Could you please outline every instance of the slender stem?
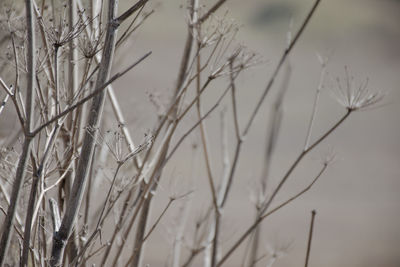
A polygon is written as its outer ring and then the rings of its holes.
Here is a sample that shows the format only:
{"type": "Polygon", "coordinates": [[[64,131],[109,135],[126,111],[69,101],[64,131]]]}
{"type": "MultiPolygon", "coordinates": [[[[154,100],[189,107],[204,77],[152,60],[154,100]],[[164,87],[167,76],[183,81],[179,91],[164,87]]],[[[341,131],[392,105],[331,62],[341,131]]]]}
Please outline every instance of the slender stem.
{"type": "Polygon", "coordinates": [[[61,47],[57,44],[54,44],[54,67],[55,85],[55,103],[56,115],[60,113],[61,107],[60,108],[59,90],[58,63],[58,52],[60,48],[61,47]]]}
{"type": "MultiPolygon", "coordinates": [[[[189,23],[187,31],[187,35],[185,44],[185,48],[184,48],[178,75],[178,78],[175,90],[175,97],[179,92],[179,90],[182,86],[186,78],[190,57],[191,52],[194,42],[194,40],[192,32],[193,28],[191,24],[189,23]]],[[[195,0],[190,0],[190,5],[189,7],[190,11],[190,15],[193,21],[194,8],[195,0]]]]}
{"type": "Polygon", "coordinates": [[[115,182],[117,178],[120,169],[123,165],[123,162],[119,162],[113,176],[112,182],[107,193],[106,197],[99,216],[98,221],[95,228],[93,232],[88,239],[88,241],[86,242],[77,256],[72,262],[77,264],[78,266],[87,249],[94,240],[95,242],[95,237],[97,236],[100,231],[102,226],[105,219],[104,213],[107,206],[107,204],[111,196],[112,191],[114,188],[115,182]]]}
{"type": "Polygon", "coordinates": [[[203,23],[204,22],[214,13],[227,1],[225,0],[220,0],[212,6],[200,19],[199,17],[199,23],[203,23]]]}
{"type": "Polygon", "coordinates": [[[2,227],[2,234],[0,244],[0,266],[3,266],[9,245],[14,221],[16,214],[20,192],[26,172],[26,168],[31,149],[32,139],[30,135],[33,127],[34,115],[34,91],[35,85],[36,63],[34,19],[32,1],[30,0],[25,0],[27,31],[27,63],[28,73],[27,77],[26,106],[26,121],[24,129],[25,137],[22,153],[20,157],[13,186],[10,202],[7,212],[7,214],[2,227]]]}
{"type": "MultiPolygon", "coordinates": [[[[268,180],[273,152],[275,148],[283,114],[283,109],[282,105],[284,97],[288,88],[291,72],[291,67],[289,61],[287,62],[284,75],[282,84],[277,97],[270,112],[269,121],[267,128],[266,143],[265,153],[262,174],[260,178],[261,189],[260,194],[257,200],[256,212],[256,216],[255,220],[262,215],[262,211],[260,210],[260,206],[265,200],[267,193],[268,180]]],[[[260,242],[260,238],[261,226],[260,224],[253,233],[252,240],[251,249],[248,247],[251,252],[249,262],[249,267],[254,267],[258,259],[258,253],[260,242]]]]}
{"type": "Polygon", "coordinates": [[[311,214],[312,212],[310,227],[308,240],[307,249],[305,264],[305,267],[308,267],[309,258],[311,249],[311,246],[313,234],[314,223],[316,214],[316,211],[314,210],[312,210],[311,214]]]}
{"type": "MultiPolygon", "coordinates": [[[[123,125],[122,127],[122,131],[125,137],[126,142],[132,152],[134,149],[134,144],[124,118],[119,104],[115,95],[113,87],[110,84],[107,88],[107,93],[111,102],[114,112],[114,113],[117,118],[119,124],[123,125]]],[[[86,32],[87,38],[91,38],[93,30],[94,32],[95,30],[96,34],[95,38],[100,38],[98,33],[97,32],[99,28],[100,28],[100,24],[99,26],[92,30],[88,27],[85,28],[86,32]]],[[[140,157],[136,157],[135,162],[139,169],[142,162],[141,163],[140,157]]],[[[96,54],[94,58],[98,64],[99,62],[100,64],[101,58],[100,54],[96,54]]],[[[78,0],[77,3],[80,9],[83,9],[83,6],[80,0],[78,0]]],[[[121,39],[119,39],[116,44],[117,48],[119,44],[120,43],[121,39]]],[[[87,20],[85,13],[83,13],[84,20],[87,20]]],[[[92,16],[96,18],[96,15],[92,16]]],[[[92,10],[93,12],[96,10],[92,10]]]]}
{"type": "Polygon", "coordinates": [[[287,57],[290,53],[309,22],[321,0],[316,0],[313,5],[306,18],[299,29],[294,38],[289,45],[285,50],[282,55],[277,66],[276,67],[270,79],[255,108],[251,115],[243,133],[243,136],[247,135],[248,132],[260,108],[272,86],[273,85],[276,78],[287,57]]]}
{"type": "Polygon", "coordinates": [[[219,209],[215,209],[215,220],[214,233],[214,237],[212,243],[211,265],[211,267],[213,267],[217,266],[217,265],[218,245],[220,233],[221,219],[221,214],[219,209]]]}
{"type": "Polygon", "coordinates": [[[30,246],[31,232],[32,228],[32,224],[34,217],[34,209],[38,188],[38,184],[40,179],[44,173],[43,171],[51,150],[56,139],[56,137],[59,131],[59,126],[57,123],[51,134],[42,159],[40,164],[33,177],[29,199],[28,204],[25,224],[25,228],[23,246],[23,250],[22,257],[19,265],[23,267],[28,265],[28,255],[30,246]]]}
{"type": "Polygon", "coordinates": [[[147,0],[140,0],[136,3],[130,8],[117,18],[115,19],[117,23],[121,23],[128,18],[135,12],[141,8],[144,5],[149,1],[147,0]]]}
{"type": "Polygon", "coordinates": [[[162,218],[165,214],[173,202],[173,201],[177,200],[174,198],[170,198],[167,204],[155,222],[149,230],[148,232],[143,239],[142,243],[143,242],[145,242],[154,230],[161,220],[162,218]]]}
{"type": "Polygon", "coordinates": [[[262,212],[265,212],[269,207],[272,202],[282,187],[294,170],[304,157],[305,156],[326,138],[336,129],[348,118],[352,111],[351,110],[347,110],[347,112],[324,134],[306,149],[301,152],[283,177],[276,188],[273,192],[268,200],[262,209],[262,212]]]}
{"type": "Polygon", "coordinates": [[[257,227],[262,221],[277,211],[289,204],[302,195],[311,189],[311,188],[324,172],[328,166],[328,165],[329,164],[325,163],[318,174],[317,175],[309,185],[297,194],[282,203],[267,213],[264,214],[257,219],[242,235],[235,243],[226,253],[217,264],[218,267],[222,265],[231,255],[243,242],[257,227]]]}
{"type": "Polygon", "coordinates": [[[319,84],[317,88],[314,100],[313,107],[312,116],[311,116],[308,128],[307,135],[304,147],[304,149],[307,149],[309,145],[310,141],[315,118],[317,112],[318,104],[320,93],[322,89],[325,75],[326,71],[325,72],[326,64],[322,62],[322,66],[320,76],[319,84]]]}
{"type": "Polygon", "coordinates": [[[136,62],[130,66],[125,70],[121,72],[116,74],[111,78],[107,81],[102,84],[103,85],[96,86],[95,91],[94,89],[92,93],[80,100],[76,103],[67,108],[63,111],[38,127],[32,132],[32,135],[35,135],[52,123],[64,116],[68,114],[75,109],[98,95],[102,94],[105,88],[113,82],[125,74],[130,70],[141,62],[151,54],[151,52],[149,52],[146,54],[136,62]]]}
{"type": "MultiPolygon", "coordinates": [[[[199,126],[200,128],[201,138],[204,156],[204,160],[205,160],[208,179],[209,184],[212,196],[212,198],[215,208],[218,209],[217,199],[213,176],[211,167],[209,151],[208,147],[209,147],[206,134],[205,125],[203,120],[201,120],[202,116],[202,108],[200,94],[201,87],[200,82],[201,81],[200,70],[201,67],[200,62],[201,59],[200,54],[197,57],[197,67],[198,75],[196,80],[196,84],[197,92],[198,96],[196,104],[198,118],[200,122],[199,126]]],[[[200,27],[198,27],[198,31],[200,32],[200,27]]],[[[194,1],[197,2],[199,1],[194,1]]]]}
{"type": "MultiPolygon", "coordinates": [[[[79,208],[82,201],[88,171],[94,148],[95,141],[103,109],[105,97],[105,92],[102,90],[99,94],[94,97],[89,115],[88,130],[85,135],[81,153],[71,193],[61,225],[59,230],[53,234],[53,242],[52,255],[50,261],[50,266],[56,266],[60,265],[66,242],[71,234],[73,225],[78,214],[79,208]]],[[[117,10],[117,0],[109,0],[108,20],[108,24],[102,60],[100,67],[96,84],[96,89],[107,82],[111,71],[111,66],[114,53],[117,30],[118,26],[115,22],[115,18],[117,10]]]]}
{"type": "Polygon", "coordinates": [[[204,120],[218,107],[222,100],[229,90],[229,85],[217,100],[215,104],[188,130],[186,131],[176,143],[174,147],[171,150],[166,159],[164,163],[165,164],[168,162],[179,147],[188,136],[200,125],[203,120],[204,120]]]}

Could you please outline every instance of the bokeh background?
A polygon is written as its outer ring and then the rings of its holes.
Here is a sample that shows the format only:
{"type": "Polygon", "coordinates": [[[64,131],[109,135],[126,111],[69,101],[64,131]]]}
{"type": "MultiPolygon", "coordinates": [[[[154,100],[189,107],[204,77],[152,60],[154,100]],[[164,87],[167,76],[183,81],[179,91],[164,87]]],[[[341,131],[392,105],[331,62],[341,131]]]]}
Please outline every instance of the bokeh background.
{"type": "MultiPolygon", "coordinates": [[[[369,89],[387,91],[387,96],[379,107],[356,113],[304,160],[279,195],[275,204],[298,192],[314,177],[320,167],[320,158],[326,151],[334,150],[337,159],[313,188],[294,203],[280,211],[263,223],[262,250],[269,252],[276,248],[286,251],[273,266],[298,266],[304,263],[311,209],[317,210],[310,266],[343,267],[373,266],[392,267],[400,266],[400,167],[399,89],[400,79],[400,0],[328,0],[322,2],[289,59],[292,69],[289,88],[284,100],[283,120],[270,172],[271,187],[275,185],[303,146],[315,92],[318,84],[320,65],[316,55],[328,56],[327,76],[313,134],[314,139],[337,120],[344,111],[329,92],[336,84],[334,80],[345,76],[344,67],[348,66],[358,85],[369,77],[369,89]]],[[[153,56],[139,68],[116,84],[125,111],[130,115],[129,120],[133,132],[140,138],[145,131],[154,125],[154,115],[149,117],[143,114],[157,113],[157,109],[145,97],[150,93],[157,93],[162,100],[174,86],[186,34],[186,16],[185,1],[160,1],[154,5],[156,12],[127,46],[129,53],[122,53],[119,57],[122,63],[129,63],[139,54],[152,50],[153,56]]],[[[242,25],[236,40],[261,56],[267,62],[245,73],[238,82],[240,118],[243,126],[262,91],[284,48],[292,20],[292,32],[297,30],[313,2],[308,0],[260,0],[244,1],[230,0],[220,9],[219,16],[228,11],[227,17],[242,25]]],[[[254,206],[251,197],[263,167],[266,129],[271,106],[280,84],[279,79],[270,95],[267,99],[247,139],[238,168],[230,201],[224,212],[222,244],[227,247],[249,226],[254,214],[254,206]]],[[[185,239],[191,240],[195,219],[208,207],[210,196],[201,151],[194,155],[189,145],[199,140],[195,133],[175,157],[166,171],[163,186],[153,206],[153,222],[162,208],[170,191],[170,180],[179,180],[173,186],[177,187],[191,178],[190,186],[196,188],[190,207],[188,223],[185,229],[185,239]]],[[[149,241],[143,263],[162,267],[168,260],[177,217],[182,213],[182,206],[176,205],[170,212],[163,224],[149,241]]],[[[207,120],[215,173],[221,174],[221,147],[219,110],[207,120]]],[[[225,266],[241,266],[245,245],[235,254],[225,266]]],[[[224,86],[214,86],[205,97],[205,106],[211,106],[212,101],[224,86]]],[[[229,142],[234,150],[234,135],[231,129],[229,142]]],[[[267,266],[265,258],[257,266],[267,266]]],[[[201,255],[195,265],[202,266],[201,255]]],[[[214,1],[204,1],[204,5],[210,6],[214,1]]]]}
{"type": "MultiPolygon", "coordinates": [[[[293,174],[273,204],[277,204],[300,191],[313,179],[321,166],[321,157],[328,151],[335,151],[336,160],[309,192],[265,221],[262,230],[261,252],[270,253],[278,251],[279,256],[273,267],[298,266],[304,264],[311,209],[317,211],[311,255],[310,266],[340,267],[400,267],[400,129],[399,125],[400,101],[400,0],[323,0],[289,58],[292,69],[288,91],[285,96],[283,119],[270,171],[270,186],[274,187],[303,147],[321,67],[316,54],[329,57],[326,79],[312,137],[314,141],[346,111],[334,99],[330,91],[336,85],[335,78],[344,76],[344,65],[348,67],[358,84],[369,78],[369,89],[387,92],[387,97],[375,108],[355,113],[336,131],[305,159],[293,174]]],[[[115,83],[116,92],[135,140],[139,141],[154,127],[158,113],[166,104],[175,83],[187,30],[186,1],[180,0],[150,1],[149,7],[156,11],[116,56],[115,73],[151,49],[153,55],[132,72],[115,83]]],[[[296,32],[314,1],[310,0],[228,0],[216,15],[225,15],[242,25],[235,41],[258,53],[264,62],[241,76],[237,83],[240,120],[242,128],[253,109],[286,45],[288,31],[296,32]]],[[[164,177],[154,202],[150,225],[154,222],[173,192],[184,192],[191,189],[195,190],[190,199],[174,204],[147,243],[143,263],[152,266],[165,266],[171,256],[172,243],[179,219],[187,212],[187,222],[184,232],[185,244],[189,245],[193,235],[195,220],[204,213],[210,203],[210,197],[201,149],[193,150],[192,145],[199,141],[199,133],[194,133],[179,150],[164,172],[164,177]]],[[[264,150],[271,106],[282,81],[281,74],[264,104],[245,142],[229,201],[224,211],[221,246],[228,248],[253,221],[255,213],[253,197],[264,163],[264,150]]],[[[230,154],[232,158],[234,146],[234,136],[228,98],[206,121],[213,160],[213,168],[216,178],[222,173],[220,111],[226,108],[229,131],[230,154]]],[[[203,99],[205,107],[211,107],[216,97],[225,88],[226,78],[208,90],[203,99]]],[[[17,124],[10,117],[14,110],[6,109],[9,115],[0,117],[0,130],[3,139],[17,124]]],[[[225,266],[242,266],[245,245],[242,245],[225,266]]],[[[194,113],[179,131],[184,132],[197,120],[194,113]]],[[[121,1],[121,11],[133,1],[121,1]]],[[[202,266],[201,254],[192,266],[202,266]]],[[[256,266],[267,266],[266,257],[256,266]]],[[[207,8],[215,1],[201,1],[207,8]]],[[[184,248],[182,258],[186,258],[189,250],[184,248]]],[[[106,113],[112,109],[106,104],[106,113]]]]}

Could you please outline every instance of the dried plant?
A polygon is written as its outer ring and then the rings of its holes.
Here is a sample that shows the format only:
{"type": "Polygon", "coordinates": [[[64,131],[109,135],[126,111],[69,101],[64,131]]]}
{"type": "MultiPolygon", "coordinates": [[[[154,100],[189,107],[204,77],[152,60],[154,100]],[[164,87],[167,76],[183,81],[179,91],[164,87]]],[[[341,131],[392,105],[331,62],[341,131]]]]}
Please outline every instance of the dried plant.
{"type": "MultiPolygon", "coordinates": [[[[20,124],[20,132],[9,148],[0,142],[0,209],[5,219],[1,229],[0,266],[18,263],[22,266],[142,266],[144,251],[153,249],[148,244],[154,232],[163,227],[163,222],[175,203],[180,203],[178,213],[164,232],[170,246],[169,266],[189,266],[201,255],[206,267],[223,266],[244,241],[249,241],[243,260],[244,266],[254,266],[260,262],[269,267],[289,250],[287,245],[268,250],[260,245],[261,222],[309,191],[330,165],[333,156],[325,156],[320,169],[303,189],[281,203],[275,203],[276,197],[305,157],[333,133],[353,112],[370,107],[381,101],[385,94],[370,92],[365,83],[356,88],[347,68],[344,84],[339,80],[333,91],[338,101],[345,109],[345,113],[317,138],[313,139],[313,127],[325,74],[326,61],[321,62],[321,75],[303,148],[287,168],[275,188],[269,184],[269,170],[280,130],[286,91],[291,72],[288,58],[319,5],[320,0],[316,0],[297,32],[291,37],[257,102],[248,104],[252,111],[248,115],[240,113],[237,80],[239,76],[264,62],[260,56],[235,40],[240,27],[226,12],[220,17],[217,12],[226,1],[218,0],[210,7],[202,6],[199,0],[189,0],[187,6],[187,36],[177,77],[168,101],[159,101],[157,91],[149,94],[149,101],[157,107],[156,125],[145,134],[144,140],[134,141],[112,86],[114,82],[150,56],[151,52],[137,56],[138,60],[112,76],[111,69],[115,65],[114,56],[123,43],[156,12],[148,6],[147,0],[139,0],[118,16],[118,1],[109,0],[107,4],[96,0],[85,2],[70,0],[59,10],[54,2],[25,0],[25,15],[21,17],[9,9],[2,20],[2,27],[7,30],[8,49],[4,61],[12,63],[13,77],[0,76],[1,99],[0,114],[12,104],[20,124]],[[231,238],[225,243],[224,212],[232,196],[243,148],[247,143],[247,136],[278,76],[284,70],[284,81],[272,106],[265,151],[265,165],[253,196],[256,216],[249,219],[250,225],[237,239],[231,238]],[[190,214],[197,191],[189,177],[183,177],[178,170],[171,175],[165,169],[171,161],[187,144],[187,138],[198,130],[195,144],[190,147],[193,157],[192,176],[201,179],[203,170],[209,192],[203,199],[204,213],[197,212],[194,224],[190,214]],[[222,107],[221,138],[222,172],[218,171],[209,139],[214,135],[207,128],[210,116],[222,107]],[[151,207],[164,193],[168,195],[159,214],[153,213],[151,207]],[[216,98],[209,100],[203,96],[215,85],[219,81],[216,98]],[[114,116],[102,113],[106,101],[111,105],[114,116]],[[172,188],[163,188],[164,180],[174,181],[172,188]],[[129,24],[119,37],[118,30],[125,23],[129,24]],[[234,133],[234,140],[228,140],[230,132],[234,133]],[[108,125],[118,125],[112,129],[107,129],[108,125]],[[15,248],[18,253],[8,253],[15,248]],[[27,198],[22,202],[21,195],[27,198]]],[[[310,254],[312,236],[310,233],[306,264],[310,254]]]]}

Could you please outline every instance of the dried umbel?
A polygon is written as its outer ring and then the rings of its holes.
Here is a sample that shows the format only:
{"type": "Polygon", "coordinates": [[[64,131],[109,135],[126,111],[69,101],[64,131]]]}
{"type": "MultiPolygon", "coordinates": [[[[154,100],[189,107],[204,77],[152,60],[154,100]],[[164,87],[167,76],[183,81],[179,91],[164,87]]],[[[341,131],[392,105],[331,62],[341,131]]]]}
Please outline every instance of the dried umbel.
{"type": "Polygon", "coordinates": [[[384,97],[385,93],[381,91],[371,91],[368,87],[368,79],[358,85],[355,84],[354,77],[350,75],[347,67],[345,67],[345,77],[343,82],[340,78],[336,78],[337,85],[332,91],[337,101],[343,106],[350,111],[355,111],[360,110],[371,107],[381,101],[384,97]]]}
{"type": "Polygon", "coordinates": [[[77,38],[80,34],[90,22],[89,18],[85,20],[80,15],[77,22],[73,26],[71,31],[70,29],[65,15],[67,6],[64,7],[63,15],[57,25],[55,24],[47,29],[47,36],[54,47],[61,47],[73,39],[77,38]]]}

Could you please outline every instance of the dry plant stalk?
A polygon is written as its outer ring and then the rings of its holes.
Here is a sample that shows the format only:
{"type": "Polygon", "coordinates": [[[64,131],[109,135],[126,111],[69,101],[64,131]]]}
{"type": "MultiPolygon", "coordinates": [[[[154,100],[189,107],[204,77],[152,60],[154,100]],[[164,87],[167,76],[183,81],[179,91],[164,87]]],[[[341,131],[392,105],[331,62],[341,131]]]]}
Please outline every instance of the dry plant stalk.
{"type": "MultiPolygon", "coordinates": [[[[7,145],[14,149],[1,148],[0,207],[5,217],[1,229],[0,266],[18,264],[22,266],[85,266],[91,264],[106,266],[142,266],[144,252],[152,249],[147,244],[156,230],[161,228],[166,216],[177,202],[184,202],[184,207],[172,239],[170,266],[189,266],[202,254],[205,267],[222,266],[249,237],[248,248],[243,261],[246,266],[255,266],[263,260],[268,260],[268,267],[277,259],[276,255],[270,258],[260,253],[261,223],[276,212],[308,192],[326,170],[332,158],[325,159],[319,172],[314,175],[314,179],[295,195],[278,204],[273,202],[302,160],[326,139],[355,111],[362,110],[379,102],[385,95],[368,91],[367,82],[356,88],[347,69],[344,83],[338,80],[338,88],[334,92],[338,102],[346,108],[344,114],[316,140],[311,138],[327,61],[322,61],[321,79],[317,90],[304,147],[274,188],[269,188],[268,175],[283,114],[282,107],[291,71],[288,58],[320,4],[320,0],[316,0],[297,31],[284,50],[261,95],[243,124],[240,119],[237,78],[260,61],[256,54],[248,51],[244,46],[234,46],[238,26],[227,19],[227,15],[216,15],[227,0],[219,0],[206,9],[199,0],[189,0],[187,5],[188,13],[187,34],[175,84],[163,114],[159,114],[156,126],[142,141],[133,139],[113,88],[112,83],[137,66],[151,54],[139,55],[136,61],[111,77],[113,59],[123,43],[142,26],[154,11],[147,8],[147,0],[139,0],[118,16],[118,0],[92,0],[87,3],[69,0],[67,6],[60,6],[54,1],[25,0],[24,22],[17,26],[13,19],[16,11],[9,10],[6,19],[12,51],[10,58],[13,63],[14,80],[11,87],[0,70],[0,86],[5,93],[0,106],[0,116],[12,104],[21,129],[18,134],[23,140],[21,149],[16,142],[17,138],[7,145]],[[247,135],[253,127],[255,119],[283,67],[287,66],[282,85],[273,106],[268,130],[265,158],[266,165],[259,180],[260,186],[255,205],[255,216],[246,230],[228,248],[223,242],[224,211],[231,196],[247,135]],[[151,208],[167,177],[164,170],[192,134],[198,130],[200,138],[192,149],[201,153],[209,191],[207,211],[197,219],[192,241],[187,238],[188,220],[193,189],[170,195],[160,214],[153,214],[151,208]],[[221,120],[222,144],[221,148],[223,171],[219,178],[209,141],[210,131],[207,127],[207,119],[227,101],[230,108],[224,107],[221,120]],[[204,94],[212,89],[216,80],[228,80],[212,103],[207,103],[204,94]],[[115,119],[102,116],[107,95],[114,112],[115,119]],[[119,124],[118,130],[106,132],[102,129],[102,121],[119,124]],[[131,21],[119,37],[118,29],[126,21],[131,21]],[[234,146],[230,147],[228,131],[234,132],[234,146]],[[19,245],[21,253],[8,253],[19,245]],[[191,118],[193,112],[194,117],[186,130],[182,130],[191,118]],[[106,186],[105,195],[98,193],[102,186],[106,186]],[[21,199],[21,195],[28,195],[29,199],[21,199]],[[12,161],[17,159],[18,163],[15,168],[12,161]],[[189,249],[189,253],[183,253],[185,246],[189,249]],[[232,128],[227,121],[232,118],[232,128]]],[[[308,262],[314,217],[313,213],[305,266],[308,262]]],[[[195,171],[192,176],[201,176],[195,171]]]]}

